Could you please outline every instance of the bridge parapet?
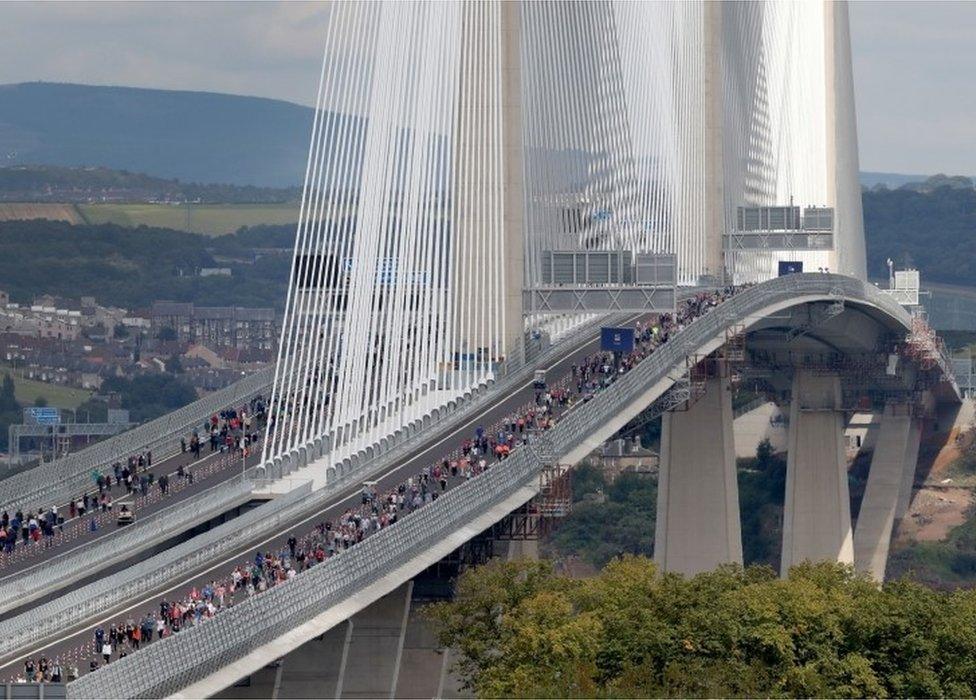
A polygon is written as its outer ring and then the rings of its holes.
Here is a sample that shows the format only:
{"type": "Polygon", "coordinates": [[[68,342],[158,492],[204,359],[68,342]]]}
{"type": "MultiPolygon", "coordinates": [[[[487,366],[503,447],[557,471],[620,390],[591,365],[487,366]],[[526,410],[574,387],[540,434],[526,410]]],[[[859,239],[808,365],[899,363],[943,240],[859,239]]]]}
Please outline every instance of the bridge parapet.
{"type": "MultiPolygon", "coordinates": [[[[130,697],[171,695],[202,681],[217,669],[237,661],[349,599],[354,593],[363,606],[371,602],[361,593],[372,584],[395,571],[407,579],[427,565],[417,559],[430,554],[448,538],[462,531],[477,534],[468,524],[523,489],[530,498],[545,456],[532,449],[518,449],[502,464],[446,493],[439,499],[289,582],[245,601],[206,623],[164,640],[69,685],[69,697],[130,697]]],[[[675,383],[675,368],[684,368],[687,357],[710,352],[725,343],[730,310],[739,326],[746,328],[767,314],[792,305],[835,298],[839,292],[846,300],[875,307],[897,320],[908,332],[912,320],[902,308],[859,280],[832,275],[798,275],[779,279],[745,290],[720,306],[722,313],[709,312],[696,320],[592,400],[572,411],[546,434],[543,451],[571,464],[612,434],[628,419],[624,411],[653,394],[659,396],[675,383]]]]}
{"type": "MultiPolygon", "coordinates": [[[[186,529],[249,499],[255,484],[250,477],[261,468],[253,468],[244,480],[240,476],[229,482],[225,482],[188,500],[175,504],[129,526],[97,540],[89,546],[73,549],[51,560],[34,566],[0,581],[0,614],[24,605],[84,578],[172,536],[174,525],[186,529]]],[[[4,643],[13,632],[8,620],[0,623],[0,656],[4,643]]],[[[34,624],[27,623],[26,628],[36,628],[34,624]]]]}
{"type": "Polygon", "coordinates": [[[20,507],[62,503],[92,486],[91,472],[96,469],[103,474],[110,472],[112,462],[125,460],[130,455],[151,449],[157,462],[179,452],[179,439],[214,413],[260,395],[268,396],[273,376],[273,366],[255,373],[223,389],[198,400],[180,409],[55,461],[47,463],[0,481],[0,509],[15,510],[20,507]]]}
{"type": "MultiPolygon", "coordinates": [[[[63,631],[65,619],[93,621],[109,607],[157,589],[162,582],[211,562],[294,517],[299,512],[310,491],[310,484],[306,484],[272,501],[264,507],[248,511],[237,518],[176,546],[156,556],[138,563],[110,576],[98,580],[21,614],[0,622],[0,657],[5,657],[37,640],[52,638],[63,631]]],[[[90,552],[86,549],[75,553],[59,565],[66,575],[76,576],[78,567],[84,565],[83,560],[90,552]]],[[[132,538],[150,537],[151,532],[133,530],[132,538]]],[[[124,535],[122,540],[111,538],[104,545],[111,546],[126,542],[124,535]]],[[[156,529],[164,528],[166,522],[154,519],[156,529]]],[[[60,569],[43,572],[46,577],[56,576],[60,569]]],[[[15,579],[9,586],[18,586],[21,580],[15,579]]],[[[214,504],[219,500],[219,494],[213,494],[214,504]]],[[[250,482],[244,485],[250,491],[250,482]]]]}

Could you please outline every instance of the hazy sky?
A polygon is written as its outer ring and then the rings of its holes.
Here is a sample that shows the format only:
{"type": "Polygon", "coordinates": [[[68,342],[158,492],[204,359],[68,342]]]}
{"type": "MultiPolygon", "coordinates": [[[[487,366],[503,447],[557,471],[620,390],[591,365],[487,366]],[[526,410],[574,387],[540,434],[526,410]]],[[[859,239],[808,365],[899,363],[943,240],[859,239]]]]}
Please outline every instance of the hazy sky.
{"type": "MultiPolygon", "coordinates": [[[[0,2],[0,83],[36,80],[216,91],[272,97],[308,104],[314,100],[327,12],[324,3],[159,2],[155,3],[0,2]]],[[[851,3],[851,20],[862,170],[976,175],[976,2],[871,2],[851,3]]]]}

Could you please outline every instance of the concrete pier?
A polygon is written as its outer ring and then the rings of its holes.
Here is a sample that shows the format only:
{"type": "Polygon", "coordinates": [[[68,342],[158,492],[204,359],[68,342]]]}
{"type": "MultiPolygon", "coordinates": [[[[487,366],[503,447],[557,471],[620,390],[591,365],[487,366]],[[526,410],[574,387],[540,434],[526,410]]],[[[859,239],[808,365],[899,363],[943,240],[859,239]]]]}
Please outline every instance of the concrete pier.
{"type": "Polygon", "coordinates": [[[911,423],[906,444],[906,455],[898,501],[895,513],[895,521],[896,525],[908,512],[911,502],[913,493],[923,426],[921,421],[916,420],[911,423]]]}
{"type": "Polygon", "coordinates": [[[781,568],[781,574],[786,576],[791,566],[807,560],[854,563],[853,535],[851,526],[849,489],[844,440],[844,417],[842,412],[840,378],[836,375],[826,375],[798,369],[793,378],[789,434],[781,568]]]}
{"type": "Polygon", "coordinates": [[[399,673],[410,608],[413,583],[409,581],[351,618],[353,627],[344,651],[345,660],[336,693],[337,698],[389,698],[394,696],[399,673]]]}
{"type": "MultiPolygon", "coordinates": [[[[880,431],[873,454],[866,487],[854,534],[855,567],[858,572],[868,574],[878,582],[883,582],[892,532],[896,520],[899,501],[906,481],[906,474],[914,474],[917,457],[918,441],[911,438],[918,421],[913,418],[907,406],[894,405],[886,407],[882,417],[880,431]]],[[[906,485],[910,492],[911,481],[906,485]]]]}
{"type": "Polygon", "coordinates": [[[709,379],[705,394],[686,411],[665,413],[662,421],[661,462],[659,475],[654,558],[663,570],[689,575],[712,570],[722,563],[742,563],[741,531],[734,450],[731,393],[726,379],[709,379]]]}

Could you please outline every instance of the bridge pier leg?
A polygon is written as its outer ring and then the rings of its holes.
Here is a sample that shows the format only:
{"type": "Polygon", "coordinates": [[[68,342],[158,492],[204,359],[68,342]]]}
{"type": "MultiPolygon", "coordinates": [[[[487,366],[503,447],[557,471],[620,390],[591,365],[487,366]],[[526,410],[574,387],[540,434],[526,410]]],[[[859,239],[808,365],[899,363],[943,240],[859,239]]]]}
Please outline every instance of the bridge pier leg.
{"type": "Polygon", "coordinates": [[[901,485],[895,513],[895,520],[896,526],[908,512],[911,502],[914,485],[923,426],[921,421],[916,419],[912,421],[906,443],[906,453],[901,485]]]}
{"type": "Polygon", "coordinates": [[[658,489],[654,558],[660,569],[689,575],[712,570],[722,563],[742,563],[741,531],[734,450],[731,393],[727,379],[708,379],[705,394],[686,411],[665,413],[662,420],[661,461],[658,489]]]}
{"type": "Polygon", "coordinates": [[[393,698],[399,673],[413,586],[412,579],[352,617],[352,633],[346,642],[345,659],[336,694],[340,698],[393,698]]]}
{"type": "MultiPolygon", "coordinates": [[[[892,533],[906,474],[914,474],[917,457],[918,442],[912,440],[913,426],[918,423],[911,415],[907,406],[888,405],[882,416],[880,430],[872,458],[866,487],[854,533],[855,568],[860,573],[866,573],[879,582],[883,582],[892,533]]],[[[907,487],[911,489],[910,480],[907,487]]]]}
{"type": "Polygon", "coordinates": [[[793,378],[789,434],[781,567],[781,575],[786,576],[791,566],[807,560],[854,563],[848,478],[844,444],[844,419],[842,411],[840,380],[838,375],[815,374],[807,370],[798,369],[793,378]]]}

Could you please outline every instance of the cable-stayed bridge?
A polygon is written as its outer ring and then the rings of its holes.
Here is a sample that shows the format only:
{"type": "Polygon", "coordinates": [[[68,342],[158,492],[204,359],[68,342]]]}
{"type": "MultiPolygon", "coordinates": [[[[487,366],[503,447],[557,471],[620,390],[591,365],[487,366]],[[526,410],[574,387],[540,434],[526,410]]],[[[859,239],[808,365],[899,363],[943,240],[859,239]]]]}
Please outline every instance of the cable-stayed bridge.
{"type": "MultiPolygon", "coordinates": [[[[734,453],[732,389],[747,384],[789,409],[788,472],[781,561],[783,569],[806,559],[847,562],[881,580],[892,530],[908,505],[923,426],[958,410],[961,395],[943,350],[913,309],[917,303],[866,283],[846,5],[839,3],[549,3],[487,2],[334,3],[329,24],[279,356],[274,372],[71,460],[24,476],[3,500],[73,498],[92,468],[107,469],[113,454],[150,444],[169,457],[182,432],[222,406],[269,396],[269,429],[251,462],[213,467],[214,483],[236,483],[197,494],[118,535],[104,536],[0,581],[0,671],[44,654],[84,666],[102,654],[92,640],[92,628],[144,617],[166,599],[223,579],[242,560],[283,552],[276,579],[228,601],[198,595],[183,629],[96,669],[67,685],[68,697],[210,696],[346,624],[329,695],[377,694],[367,681],[385,675],[395,695],[403,641],[388,654],[394,668],[349,670],[347,654],[358,638],[350,620],[550,489],[562,473],[630,424],[663,416],[655,556],[662,569],[690,574],[742,559],[734,453]],[[882,426],[856,525],[850,511],[844,429],[854,410],[878,412],[882,426]],[[600,349],[599,326],[638,327],[636,343],[614,355],[600,349]],[[312,566],[295,566],[292,535],[333,548],[312,566]],[[188,521],[239,507],[237,517],[179,542],[188,521]],[[243,494],[267,501],[245,513],[243,494]]],[[[279,670],[273,696],[289,678],[279,670]]]]}

